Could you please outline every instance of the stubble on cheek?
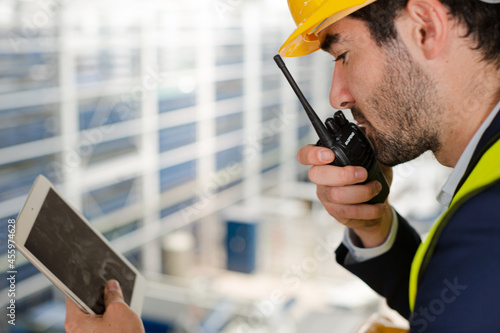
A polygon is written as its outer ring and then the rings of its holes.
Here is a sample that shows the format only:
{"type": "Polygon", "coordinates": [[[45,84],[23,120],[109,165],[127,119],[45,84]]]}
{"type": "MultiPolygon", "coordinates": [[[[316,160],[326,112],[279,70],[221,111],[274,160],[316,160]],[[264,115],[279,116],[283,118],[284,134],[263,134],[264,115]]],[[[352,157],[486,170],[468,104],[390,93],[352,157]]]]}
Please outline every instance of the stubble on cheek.
{"type": "Polygon", "coordinates": [[[439,123],[436,119],[436,113],[439,109],[433,83],[420,66],[414,62],[404,46],[394,43],[388,52],[391,56],[385,64],[384,75],[382,79],[367,102],[365,111],[370,109],[370,120],[368,133],[377,150],[377,157],[382,163],[392,166],[408,161],[417,157],[427,150],[437,151],[440,147],[439,138],[439,123]]]}

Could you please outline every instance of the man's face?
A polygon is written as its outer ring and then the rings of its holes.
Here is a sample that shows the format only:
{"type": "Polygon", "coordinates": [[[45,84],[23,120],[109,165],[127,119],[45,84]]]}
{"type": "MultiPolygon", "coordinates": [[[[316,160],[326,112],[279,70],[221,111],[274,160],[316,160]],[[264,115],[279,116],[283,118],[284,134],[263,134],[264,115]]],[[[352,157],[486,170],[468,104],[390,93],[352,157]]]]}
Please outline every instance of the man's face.
{"type": "Polygon", "coordinates": [[[363,22],[347,17],[333,24],[320,34],[325,49],[335,57],[336,61],[330,94],[330,102],[333,107],[339,109],[350,108],[356,121],[365,128],[367,134],[375,145],[378,159],[383,163],[392,166],[414,159],[427,150],[437,151],[439,147],[440,122],[438,121],[439,105],[434,84],[422,68],[412,58],[403,42],[398,39],[379,46],[372,38],[368,29],[363,22]]]}

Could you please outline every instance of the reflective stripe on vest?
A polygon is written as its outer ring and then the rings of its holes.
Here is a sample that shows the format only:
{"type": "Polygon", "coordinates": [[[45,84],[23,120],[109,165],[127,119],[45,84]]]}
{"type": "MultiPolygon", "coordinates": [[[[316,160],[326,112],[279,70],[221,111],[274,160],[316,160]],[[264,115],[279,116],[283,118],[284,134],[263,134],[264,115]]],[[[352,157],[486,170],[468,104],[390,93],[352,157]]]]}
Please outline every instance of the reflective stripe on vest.
{"type": "Polygon", "coordinates": [[[479,161],[454,197],[449,207],[431,228],[425,241],[421,243],[414,257],[411,267],[409,289],[409,298],[410,308],[413,313],[418,285],[422,275],[432,255],[438,239],[447,222],[461,205],[473,196],[479,192],[500,179],[500,140],[499,140],[489,148],[479,161]]]}

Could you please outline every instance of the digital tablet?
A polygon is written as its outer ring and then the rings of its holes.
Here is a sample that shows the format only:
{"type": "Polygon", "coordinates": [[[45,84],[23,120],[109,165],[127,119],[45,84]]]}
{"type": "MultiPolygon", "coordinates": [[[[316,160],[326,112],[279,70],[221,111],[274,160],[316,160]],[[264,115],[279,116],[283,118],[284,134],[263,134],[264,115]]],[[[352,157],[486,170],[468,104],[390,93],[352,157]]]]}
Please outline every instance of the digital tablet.
{"type": "Polygon", "coordinates": [[[140,316],[146,284],[145,280],[129,261],[113,249],[108,241],[86,220],[84,216],[65,201],[48,179],[41,175],[36,179],[25,204],[18,217],[16,225],[16,246],[18,250],[72,300],[85,311],[91,314],[101,314],[105,311],[104,302],[104,288],[107,281],[113,279],[118,281],[122,289],[125,302],[140,316]]]}

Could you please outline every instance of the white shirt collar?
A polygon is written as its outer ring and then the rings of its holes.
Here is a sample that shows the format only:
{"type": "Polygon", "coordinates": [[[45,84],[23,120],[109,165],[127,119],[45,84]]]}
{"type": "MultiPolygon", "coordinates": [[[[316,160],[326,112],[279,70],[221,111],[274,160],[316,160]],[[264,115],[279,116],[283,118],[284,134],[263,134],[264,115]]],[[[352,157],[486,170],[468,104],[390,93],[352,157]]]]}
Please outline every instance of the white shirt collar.
{"type": "Polygon", "coordinates": [[[437,197],[438,202],[446,207],[450,205],[455,191],[459,183],[465,172],[475,150],[479,141],[487,128],[489,127],[493,120],[500,110],[500,101],[488,116],[474,135],[459,159],[455,167],[437,197]]]}

